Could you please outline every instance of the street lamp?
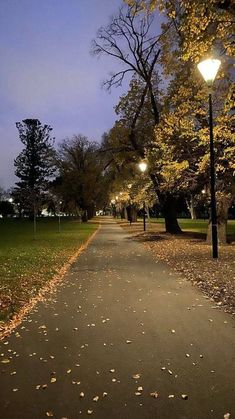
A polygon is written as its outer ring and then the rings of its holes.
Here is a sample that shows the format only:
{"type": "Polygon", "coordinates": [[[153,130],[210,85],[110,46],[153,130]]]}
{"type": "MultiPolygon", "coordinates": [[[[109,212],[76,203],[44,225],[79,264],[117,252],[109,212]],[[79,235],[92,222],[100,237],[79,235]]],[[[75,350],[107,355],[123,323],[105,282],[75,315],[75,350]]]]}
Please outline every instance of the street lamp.
{"type": "Polygon", "coordinates": [[[213,258],[218,258],[218,246],[217,223],[216,203],[215,188],[215,178],[214,155],[213,127],[212,97],[212,92],[211,88],[216,77],[218,71],[221,64],[221,61],[217,59],[210,59],[210,58],[203,61],[198,64],[198,68],[209,88],[209,118],[210,140],[210,172],[211,194],[211,211],[212,233],[212,252],[213,258]]]}
{"type": "MultiPolygon", "coordinates": [[[[145,161],[141,161],[138,165],[141,172],[144,173],[145,173],[145,172],[147,168],[147,163],[145,161]]],[[[143,201],[143,228],[145,232],[146,230],[146,225],[145,210],[145,201],[143,201]]]]}

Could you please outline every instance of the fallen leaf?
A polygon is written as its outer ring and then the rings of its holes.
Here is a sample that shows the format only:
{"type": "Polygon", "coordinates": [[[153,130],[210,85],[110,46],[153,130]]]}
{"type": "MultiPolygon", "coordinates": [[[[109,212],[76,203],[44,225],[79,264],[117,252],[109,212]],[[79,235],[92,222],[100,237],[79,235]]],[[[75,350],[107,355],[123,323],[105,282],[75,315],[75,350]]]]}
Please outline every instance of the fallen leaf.
{"type": "Polygon", "coordinates": [[[158,394],[156,390],[155,392],[151,392],[150,395],[150,396],[154,398],[158,398],[159,395],[158,394]]]}
{"type": "Polygon", "coordinates": [[[188,399],[188,395],[184,394],[181,395],[182,399],[187,400],[188,399]]]}
{"type": "Polygon", "coordinates": [[[54,377],[52,377],[50,381],[52,383],[54,383],[58,380],[54,377]]]}
{"type": "Polygon", "coordinates": [[[46,416],[49,417],[53,417],[53,412],[52,411],[48,411],[47,413],[46,411],[46,416]]]}
{"type": "Polygon", "coordinates": [[[97,402],[99,400],[99,396],[95,396],[93,399],[94,402],[97,402]]]}
{"type": "Polygon", "coordinates": [[[133,377],[131,378],[135,379],[139,379],[141,376],[142,375],[138,373],[131,376],[133,377]]]}

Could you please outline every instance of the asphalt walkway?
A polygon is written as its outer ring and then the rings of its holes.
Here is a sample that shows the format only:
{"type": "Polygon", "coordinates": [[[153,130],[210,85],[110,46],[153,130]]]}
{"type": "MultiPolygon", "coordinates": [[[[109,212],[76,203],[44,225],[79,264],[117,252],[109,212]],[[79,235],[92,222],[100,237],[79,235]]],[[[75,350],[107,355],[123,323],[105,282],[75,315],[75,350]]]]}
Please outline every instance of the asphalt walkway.
{"type": "Polygon", "coordinates": [[[99,419],[178,419],[235,418],[235,370],[234,366],[235,350],[235,323],[233,318],[219,310],[188,282],[170,273],[165,265],[155,260],[143,244],[137,242],[128,235],[112,219],[105,219],[94,240],[71,268],[52,300],[38,304],[11,336],[0,343],[1,362],[0,367],[0,419],[36,419],[48,417],[59,419],[72,419],[89,416],[99,419]]]}

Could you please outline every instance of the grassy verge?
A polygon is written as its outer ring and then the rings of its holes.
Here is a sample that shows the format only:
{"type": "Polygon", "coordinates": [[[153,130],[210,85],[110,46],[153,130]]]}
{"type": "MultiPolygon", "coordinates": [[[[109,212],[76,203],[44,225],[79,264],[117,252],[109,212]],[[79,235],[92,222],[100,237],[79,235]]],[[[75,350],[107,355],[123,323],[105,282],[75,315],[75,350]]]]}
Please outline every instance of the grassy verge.
{"type": "Polygon", "coordinates": [[[73,221],[66,219],[61,219],[61,232],[58,231],[58,220],[54,219],[39,219],[37,223],[37,230],[36,241],[33,237],[33,223],[27,220],[21,220],[11,219],[7,220],[1,219],[0,222],[0,320],[6,320],[10,318],[33,297],[37,294],[40,288],[46,284],[59,270],[97,228],[98,224],[94,223],[82,224],[77,221],[73,221]]]}
{"type": "MultiPolygon", "coordinates": [[[[196,219],[198,220],[184,219],[178,219],[179,224],[182,230],[185,231],[189,231],[206,234],[207,230],[208,220],[196,219]]],[[[235,234],[235,220],[228,220],[228,228],[227,233],[228,231],[228,236],[234,236],[235,234]]],[[[159,224],[161,227],[164,223],[164,219],[162,218],[151,218],[151,222],[159,224]]]]}

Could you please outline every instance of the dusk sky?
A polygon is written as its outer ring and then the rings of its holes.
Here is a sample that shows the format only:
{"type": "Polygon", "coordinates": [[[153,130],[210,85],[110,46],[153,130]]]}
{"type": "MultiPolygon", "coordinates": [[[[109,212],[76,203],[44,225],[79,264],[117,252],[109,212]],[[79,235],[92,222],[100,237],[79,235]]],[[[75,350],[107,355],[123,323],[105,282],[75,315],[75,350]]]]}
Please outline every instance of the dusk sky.
{"type": "Polygon", "coordinates": [[[27,118],[38,118],[42,123],[51,124],[57,144],[63,139],[79,133],[87,136],[93,140],[99,141],[103,132],[111,128],[115,119],[114,106],[123,92],[122,88],[114,89],[111,94],[101,88],[101,82],[115,67],[115,63],[112,59],[103,57],[99,59],[90,55],[91,42],[100,26],[108,23],[110,17],[118,8],[122,4],[122,0],[0,0],[0,55],[1,59],[0,72],[0,142],[1,146],[0,169],[0,186],[7,188],[15,183],[13,159],[18,155],[22,148],[14,122],[27,118]]]}

